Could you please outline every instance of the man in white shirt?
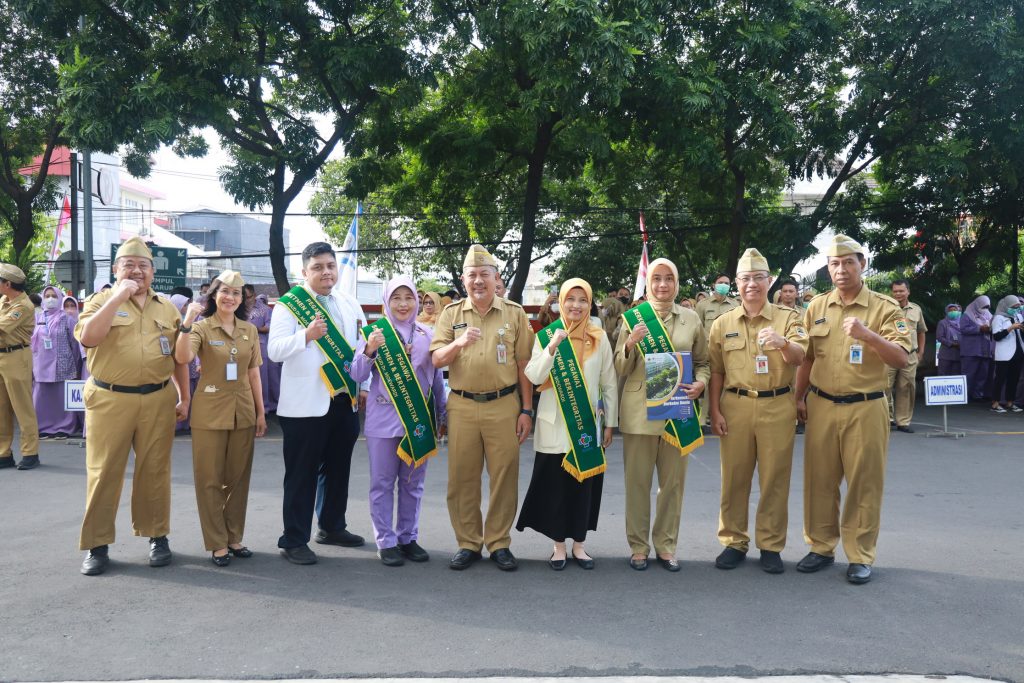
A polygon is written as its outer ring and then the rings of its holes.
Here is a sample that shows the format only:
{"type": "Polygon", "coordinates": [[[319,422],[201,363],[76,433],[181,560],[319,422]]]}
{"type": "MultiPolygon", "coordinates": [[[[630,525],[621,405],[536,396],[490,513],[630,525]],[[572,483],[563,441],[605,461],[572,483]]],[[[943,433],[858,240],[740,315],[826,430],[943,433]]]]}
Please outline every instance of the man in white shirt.
{"type": "Polygon", "coordinates": [[[347,348],[349,361],[365,318],[357,300],[347,293],[333,290],[339,278],[336,254],[328,243],[318,242],[309,245],[302,251],[304,282],[292,289],[274,306],[268,338],[268,354],[271,360],[283,363],[277,415],[282,428],[285,468],[283,509],[284,531],[277,543],[284,557],[295,564],[314,564],[318,559],[309,546],[314,508],[318,519],[317,543],[350,547],[362,546],[365,539],[346,530],[346,514],[351,457],[359,431],[358,406],[365,404],[365,389],[350,379],[344,352],[347,348]]]}

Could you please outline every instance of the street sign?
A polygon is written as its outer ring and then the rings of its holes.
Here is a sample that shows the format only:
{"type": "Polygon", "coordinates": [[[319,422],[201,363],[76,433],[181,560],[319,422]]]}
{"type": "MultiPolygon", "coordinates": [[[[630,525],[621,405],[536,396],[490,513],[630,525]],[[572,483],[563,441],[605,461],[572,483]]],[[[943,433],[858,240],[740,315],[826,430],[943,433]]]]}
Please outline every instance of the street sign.
{"type": "MultiPolygon", "coordinates": [[[[159,292],[168,292],[175,287],[186,285],[186,278],[187,249],[159,247],[151,244],[150,248],[153,253],[153,264],[155,273],[152,288],[159,292]]],[[[111,244],[111,263],[114,262],[116,252],[120,245],[111,244]]],[[[111,272],[111,282],[114,282],[113,272],[111,272]]]]}
{"type": "Polygon", "coordinates": [[[70,412],[80,412],[85,410],[83,393],[86,380],[65,380],[64,410],[70,412]]]}
{"type": "Polygon", "coordinates": [[[963,405],[968,403],[966,379],[965,374],[955,376],[925,377],[925,391],[926,405],[963,405]]]}

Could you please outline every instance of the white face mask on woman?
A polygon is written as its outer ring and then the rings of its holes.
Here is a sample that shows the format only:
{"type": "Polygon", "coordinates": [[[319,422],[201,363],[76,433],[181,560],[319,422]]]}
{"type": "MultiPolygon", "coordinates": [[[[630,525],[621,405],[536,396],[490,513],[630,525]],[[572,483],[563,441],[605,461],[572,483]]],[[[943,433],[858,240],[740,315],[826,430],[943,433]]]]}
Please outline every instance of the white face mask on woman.
{"type": "Polygon", "coordinates": [[[55,298],[47,297],[43,299],[41,304],[43,309],[48,311],[51,310],[55,310],[59,305],[59,301],[55,298]]]}

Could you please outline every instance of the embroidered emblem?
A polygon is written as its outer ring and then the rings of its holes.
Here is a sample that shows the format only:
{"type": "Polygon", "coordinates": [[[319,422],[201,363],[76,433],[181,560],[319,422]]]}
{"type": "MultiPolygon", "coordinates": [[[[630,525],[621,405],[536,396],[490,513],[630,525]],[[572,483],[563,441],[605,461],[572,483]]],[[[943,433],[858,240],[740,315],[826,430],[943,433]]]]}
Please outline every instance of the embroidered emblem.
{"type": "Polygon", "coordinates": [[[909,331],[906,320],[901,318],[895,320],[895,327],[899,333],[905,335],[909,333],[909,331]]]}
{"type": "Polygon", "coordinates": [[[594,438],[589,434],[584,433],[578,440],[579,445],[585,450],[589,449],[594,438]]]}
{"type": "Polygon", "coordinates": [[[425,432],[425,427],[423,424],[419,424],[414,431],[414,437],[421,438],[425,432]]]}

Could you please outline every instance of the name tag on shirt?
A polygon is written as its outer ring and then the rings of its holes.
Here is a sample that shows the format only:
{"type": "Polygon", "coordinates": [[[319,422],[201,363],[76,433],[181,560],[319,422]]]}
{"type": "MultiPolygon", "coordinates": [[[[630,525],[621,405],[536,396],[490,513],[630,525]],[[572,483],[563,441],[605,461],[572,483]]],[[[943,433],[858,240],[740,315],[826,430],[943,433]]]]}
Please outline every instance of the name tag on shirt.
{"type": "Polygon", "coordinates": [[[759,375],[764,375],[769,374],[768,359],[767,355],[757,355],[755,358],[755,373],[759,375]]]}
{"type": "Polygon", "coordinates": [[[462,322],[463,323],[454,324],[452,328],[454,330],[462,329],[468,327],[468,323],[462,322]]]}
{"type": "Polygon", "coordinates": [[[859,344],[853,344],[850,348],[849,363],[857,365],[861,365],[863,361],[863,346],[859,344]]]}
{"type": "Polygon", "coordinates": [[[116,314],[117,317],[129,317],[129,313],[125,311],[117,311],[116,314]]]}
{"type": "Polygon", "coordinates": [[[225,342],[221,340],[212,340],[208,343],[212,346],[224,346],[225,342]]]}
{"type": "Polygon", "coordinates": [[[165,336],[159,336],[159,342],[162,355],[167,356],[171,355],[171,345],[168,338],[165,336]]]}
{"type": "Polygon", "coordinates": [[[227,363],[225,367],[226,369],[226,381],[237,381],[238,377],[238,364],[233,361],[227,363]]]}

